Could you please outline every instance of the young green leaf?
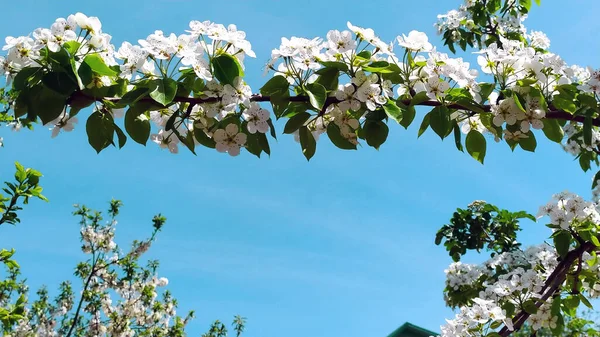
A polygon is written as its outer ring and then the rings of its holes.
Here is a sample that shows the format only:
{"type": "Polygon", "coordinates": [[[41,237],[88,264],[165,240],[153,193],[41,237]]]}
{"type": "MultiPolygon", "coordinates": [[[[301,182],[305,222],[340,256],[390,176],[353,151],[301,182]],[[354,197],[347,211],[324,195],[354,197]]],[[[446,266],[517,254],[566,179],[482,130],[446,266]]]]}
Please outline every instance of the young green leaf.
{"type": "Polygon", "coordinates": [[[486,154],[486,140],[484,136],[479,132],[475,130],[471,130],[467,135],[465,142],[466,147],[467,151],[471,156],[482,164],[484,163],[484,159],[486,154]]]}
{"type": "Polygon", "coordinates": [[[116,76],[117,72],[107,66],[101,56],[96,53],[94,54],[90,54],[86,56],[83,62],[89,66],[93,72],[99,75],[104,76],[116,76]]]}
{"type": "Polygon", "coordinates": [[[228,54],[222,54],[212,59],[213,72],[216,79],[218,79],[223,85],[228,84],[233,85],[236,77],[243,77],[244,75],[243,71],[240,64],[236,58],[228,54]]]}
{"type": "Polygon", "coordinates": [[[150,96],[157,102],[165,106],[172,102],[175,97],[177,90],[177,82],[170,78],[164,78],[160,79],[156,79],[151,82],[151,88],[150,96]]]}
{"type": "Polygon", "coordinates": [[[324,106],[325,102],[327,98],[327,93],[326,88],[322,85],[318,83],[312,83],[306,85],[306,89],[311,105],[316,109],[320,111],[324,106]]]}
{"type": "Polygon", "coordinates": [[[89,144],[99,153],[105,148],[112,144],[115,130],[114,127],[114,121],[111,114],[107,113],[101,113],[100,111],[96,111],[89,117],[86,123],[86,128],[89,144]]]}
{"type": "Polygon", "coordinates": [[[302,151],[307,160],[310,160],[314,155],[316,151],[316,142],[312,133],[305,125],[299,129],[299,135],[302,151]]]}
{"type": "Polygon", "coordinates": [[[368,145],[373,147],[377,149],[386,141],[389,133],[389,129],[387,125],[382,121],[378,121],[366,120],[363,126],[364,135],[368,145]]]}

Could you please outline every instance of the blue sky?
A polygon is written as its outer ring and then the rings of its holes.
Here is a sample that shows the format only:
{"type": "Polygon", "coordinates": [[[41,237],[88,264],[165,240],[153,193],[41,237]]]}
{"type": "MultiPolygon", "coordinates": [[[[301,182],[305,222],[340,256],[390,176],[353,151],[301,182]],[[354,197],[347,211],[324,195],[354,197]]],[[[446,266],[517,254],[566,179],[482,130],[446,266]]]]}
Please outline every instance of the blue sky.
{"type": "MultiPolygon", "coordinates": [[[[379,151],[365,147],[351,153],[335,149],[327,140],[319,142],[316,156],[307,164],[292,136],[282,136],[272,146],[272,158],[257,159],[247,153],[237,158],[202,148],[196,157],[185,151],[176,156],[150,145],[145,148],[130,141],[123,150],[109,149],[98,155],[87,143],[83,122],[72,132],[51,140],[49,131],[40,126],[35,132],[0,130],[7,147],[0,149],[0,178],[12,176],[14,160],[44,172],[43,186],[50,203],[33,202],[22,215],[22,225],[1,228],[0,247],[16,247],[22,268],[33,289],[45,283],[53,290],[62,279],[69,278],[80,257],[77,220],[70,215],[74,202],[104,209],[111,198],[120,198],[125,204],[117,231],[118,243],[126,244],[151,232],[150,218],[161,211],[169,220],[149,255],[162,259],[161,274],[170,279],[169,287],[180,301],[182,310],[195,309],[198,317],[189,328],[190,336],[203,332],[214,318],[229,322],[235,313],[248,317],[247,336],[260,337],[290,336],[385,336],[407,320],[435,331],[453,313],[443,303],[444,270],[451,261],[442,248],[432,244],[436,230],[448,220],[453,210],[479,198],[513,210],[525,209],[533,213],[555,193],[566,189],[589,197],[590,174],[584,174],[572,158],[551,142],[540,140],[537,153],[511,152],[505,144],[490,144],[485,166],[456,150],[451,140],[442,141],[429,131],[418,140],[416,134],[420,119],[407,130],[392,124],[389,138],[379,151]]],[[[306,0],[301,2],[233,0],[224,3],[184,0],[112,1],[45,1],[23,0],[4,3],[0,35],[21,35],[78,11],[100,18],[117,47],[123,40],[136,41],[157,29],[178,34],[186,30],[189,20],[209,20],[225,24],[234,23],[247,34],[258,57],[246,61],[247,80],[256,92],[263,82],[262,67],[283,36],[324,37],[329,29],[344,29],[348,20],[356,25],[373,28],[385,41],[414,29],[428,33],[434,45],[441,45],[432,27],[437,15],[458,6],[461,1],[324,1],[306,0]]],[[[543,1],[543,7],[533,9],[528,28],[547,32],[552,41],[552,50],[571,63],[594,66],[599,50],[596,35],[600,25],[596,17],[600,4],[577,0],[567,7],[560,1],[543,1]]],[[[525,223],[522,240],[533,245],[549,235],[542,224],[525,223]]],[[[482,259],[471,255],[472,262],[482,259]]]]}

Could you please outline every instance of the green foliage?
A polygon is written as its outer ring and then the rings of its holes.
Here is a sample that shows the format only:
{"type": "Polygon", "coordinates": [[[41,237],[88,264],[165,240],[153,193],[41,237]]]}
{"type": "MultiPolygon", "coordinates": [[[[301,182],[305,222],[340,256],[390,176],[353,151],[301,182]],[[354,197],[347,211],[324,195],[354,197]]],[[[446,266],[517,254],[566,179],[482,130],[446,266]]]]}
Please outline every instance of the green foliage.
{"type": "Polygon", "coordinates": [[[450,220],[450,224],[446,224],[437,232],[435,242],[437,246],[443,242],[446,249],[454,261],[459,261],[462,256],[466,254],[468,250],[475,250],[479,252],[483,249],[492,252],[492,256],[520,248],[521,244],[516,241],[517,232],[521,230],[519,222],[520,219],[528,219],[535,221],[533,216],[523,211],[515,212],[510,212],[499,208],[491,204],[486,203],[482,201],[475,201],[465,209],[458,208],[450,220]]]}
{"type": "Polygon", "coordinates": [[[15,182],[5,182],[6,187],[2,188],[2,189],[6,195],[0,194],[0,225],[5,223],[14,225],[20,222],[17,212],[23,209],[18,203],[28,204],[31,197],[36,198],[44,201],[48,201],[46,197],[41,194],[43,189],[39,184],[39,180],[43,175],[39,172],[30,168],[24,168],[20,163],[16,162],[15,182]]]}

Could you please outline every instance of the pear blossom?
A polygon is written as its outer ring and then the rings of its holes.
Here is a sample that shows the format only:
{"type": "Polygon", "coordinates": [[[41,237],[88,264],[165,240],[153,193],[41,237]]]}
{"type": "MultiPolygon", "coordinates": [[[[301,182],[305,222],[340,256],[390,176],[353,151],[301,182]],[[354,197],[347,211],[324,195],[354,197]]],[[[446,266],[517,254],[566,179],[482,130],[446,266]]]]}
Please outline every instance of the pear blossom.
{"type": "Polygon", "coordinates": [[[240,150],[246,143],[247,138],[246,134],[240,132],[239,127],[235,124],[229,124],[223,129],[218,129],[213,133],[213,138],[216,143],[216,150],[219,152],[227,152],[231,156],[236,156],[240,154],[240,150]]]}
{"type": "Polygon", "coordinates": [[[176,154],[178,153],[178,146],[179,140],[177,136],[171,131],[166,131],[162,128],[158,133],[154,134],[150,137],[152,141],[160,146],[160,148],[164,149],[168,148],[171,153],[176,154]]]}
{"type": "Polygon", "coordinates": [[[427,52],[433,49],[432,43],[429,43],[427,35],[425,33],[413,30],[407,36],[403,34],[402,36],[398,36],[397,39],[399,45],[410,50],[415,51],[423,51],[427,52]]]}
{"type": "Polygon", "coordinates": [[[248,122],[247,127],[248,132],[254,135],[257,131],[261,133],[266,133],[269,129],[269,125],[267,121],[269,120],[269,112],[265,109],[261,108],[258,103],[253,102],[249,105],[251,106],[243,112],[242,117],[248,122]]]}

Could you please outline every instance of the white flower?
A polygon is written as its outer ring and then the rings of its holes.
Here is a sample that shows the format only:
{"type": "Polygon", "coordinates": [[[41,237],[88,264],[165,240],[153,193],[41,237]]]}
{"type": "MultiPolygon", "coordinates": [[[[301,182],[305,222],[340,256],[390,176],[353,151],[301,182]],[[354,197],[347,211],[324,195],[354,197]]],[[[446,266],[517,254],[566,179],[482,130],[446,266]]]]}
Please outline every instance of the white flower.
{"type": "Polygon", "coordinates": [[[223,129],[217,129],[214,133],[213,138],[216,143],[216,150],[219,152],[226,152],[232,156],[236,156],[240,154],[240,149],[245,145],[247,138],[246,134],[239,132],[239,127],[235,124],[229,124],[223,129]]]}
{"type": "Polygon", "coordinates": [[[546,34],[540,31],[532,31],[529,35],[530,43],[532,47],[543,49],[549,49],[550,45],[550,41],[546,34]]]}
{"type": "Polygon", "coordinates": [[[399,45],[408,49],[415,51],[424,51],[426,52],[432,50],[432,44],[428,42],[428,38],[426,34],[421,32],[414,30],[409,33],[409,36],[404,35],[396,37],[399,45]]]}
{"type": "Polygon", "coordinates": [[[330,30],[327,34],[328,43],[328,47],[336,52],[340,53],[344,53],[350,50],[353,50],[356,46],[356,41],[353,39],[350,31],[345,31],[341,32],[337,30],[330,30]]]}
{"type": "Polygon", "coordinates": [[[356,93],[356,96],[360,101],[365,103],[368,109],[372,111],[376,110],[377,105],[382,105],[386,103],[387,99],[381,95],[381,87],[377,84],[371,84],[370,82],[366,82],[360,87],[359,87],[356,93]]]}
{"type": "Polygon", "coordinates": [[[80,28],[84,30],[88,30],[91,34],[96,35],[94,34],[100,33],[101,29],[101,24],[100,20],[96,17],[88,17],[82,13],[77,13],[74,15],[74,19],[76,23],[80,28]]]}
{"type": "Polygon", "coordinates": [[[269,120],[269,112],[265,109],[261,108],[258,103],[252,102],[249,108],[242,113],[242,117],[248,122],[247,129],[251,134],[255,134],[257,131],[261,133],[266,133],[269,129],[269,125],[267,121],[269,120]]]}
{"type": "Polygon", "coordinates": [[[162,129],[156,134],[151,134],[151,140],[157,144],[163,149],[168,148],[171,153],[176,154],[178,153],[178,146],[179,140],[175,134],[171,131],[166,131],[162,129]]]}
{"type": "Polygon", "coordinates": [[[252,94],[251,88],[244,82],[242,77],[236,77],[233,82],[233,85],[227,84],[223,87],[223,104],[228,105],[232,105],[243,104],[247,106],[250,105],[250,98],[252,94]]]}
{"type": "Polygon", "coordinates": [[[350,83],[345,85],[339,85],[338,89],[335,93],[335,98],[341,101],[338,104],[339,109],[344,112],[349,110],[358,111],[361,106],[361,102],[355,98],[355,89],[354,84],[350,83]]]}
{"type": "Polygon", "coordinates": [[[51,137],[54,138],[59,134],[61,130],[68,132],[73,131],[75,125],[79,120],[75,117],[71,117],[67,114],[66,109],[55,119],[47,124],[54,124],[53,128],[51,128],[52,132],[51,137]]]}

